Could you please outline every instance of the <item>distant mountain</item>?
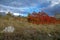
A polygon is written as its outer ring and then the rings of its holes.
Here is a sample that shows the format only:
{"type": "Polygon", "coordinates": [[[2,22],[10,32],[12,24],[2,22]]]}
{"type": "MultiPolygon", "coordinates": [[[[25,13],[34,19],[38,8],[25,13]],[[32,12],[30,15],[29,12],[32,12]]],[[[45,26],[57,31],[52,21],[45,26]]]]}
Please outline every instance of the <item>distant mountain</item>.
{"type": "Polygon", "coordinates": [[[1,15],[3,16],[7,14],[4,12],[0,12],[0,16],[1,15]]]}
{"type": "MultiPolygon", "coordinates": [[[[3,11],[1,12],[0,10],[0,15],[4,16],[5,15],[9,13],[9,12],[5,12],[3,11]]],[[[18,13],[14,13],[10,12],[10,15],[11,14],[14,16],[19,16],[19,14],[18,13]]]]}
{"type": "Polygon", "coordinates": [[[19,13],[15,13],[7,11],[8,12],[4,11],[0,11],[0,15],[4,16],[9,13],[13,15],[14,16],[21,16],[21,17],[25,15],[26,16],[25,14],[19,13]]]}

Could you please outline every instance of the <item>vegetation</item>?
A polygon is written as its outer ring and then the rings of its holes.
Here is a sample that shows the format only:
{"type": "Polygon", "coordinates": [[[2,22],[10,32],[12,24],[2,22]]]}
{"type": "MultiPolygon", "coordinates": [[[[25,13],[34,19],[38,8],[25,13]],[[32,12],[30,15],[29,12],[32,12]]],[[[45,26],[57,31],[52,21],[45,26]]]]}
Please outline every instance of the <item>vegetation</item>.
{"type": "Polygon", "coordinates": [[[49,16],[47,13],[43,12],[37,12],[39,13],[34,12],[33,13],[28,15],[28,22],[30,22],[36,24],[49,24],[53,23],[54,24],[59,23],[60,25],[60,20],[58,20],[54,17],[49,16]]]}
{"type": "MultiPolygon", "coordinates": [[[[29,23],[26,17],[12,17],[10,13],[9,15],[7,15],[5,16],[0,18],[0,40],[60,40],[60,24],[38,24],[40,25],[29,23]],[[12,33],[2,33],[1,31],[6,27],[8,26],[14,26],[15,27],[15,31],[12,33]]],[[[35,22],[36,17],[34,20],[35,22]]],[[[30,22],[31,22],[31,21],[30,20],[30,22]]]]}

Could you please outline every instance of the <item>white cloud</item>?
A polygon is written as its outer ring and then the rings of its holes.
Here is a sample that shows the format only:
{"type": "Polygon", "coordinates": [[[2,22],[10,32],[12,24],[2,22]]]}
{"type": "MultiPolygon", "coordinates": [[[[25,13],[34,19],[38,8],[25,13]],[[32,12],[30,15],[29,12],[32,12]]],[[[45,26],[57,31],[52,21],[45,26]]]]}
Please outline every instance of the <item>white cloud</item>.
{"type": "Polygon", "coordinates": [[[14,1],[9,4],[9,5],[17,7],[19,6],[19,7],[24,4],[21,2],[14,1]]]}
{"type": "Polygon", "coordinates": [[[14,16],[20,16],[18,15],[24,16],[24,14],[20,13],[13,13],[14,16]]]}
{"type": "Polygon", "coordinates": [[[16,10],[23,12],[24,12],[26,8],[27,10],[33,7],[18,7],[20,8],[16,7],[13,7],[0,4],[0,8],[2,8],[0,10],[3,11],[12,11],[13,10],[18,11],[16,10]]]}
{"type": "Polygon", "coordinates": [[[33,6],[37,6],[37,3],[32,3],[29,5],[33,6]]]}
{"type": "Polygon", "coordinates": [[[55,5],[60,4],[60,0],[54,1],[55,0],[51,0],[51,4],[50,7],[54,7],[55,5]]]}
{"type": "Polygon", "coordinates": [[[36,0],[39,1],[37,2],[41,4],[48,3],[49,3],[50,0],[36,0]]]}
{"type": "Polygon", "coordinates": [[[4,10],[0,10],[0,12],[4,12],[4,10]]]}
{"type": "Polygon", "coordinates": [[[49,5],[46,7],[41,8],[41,10],[43,10],[50,9],[59,4],[60,4],[60,0],[48,0],[46,1],[50,1],[50,5],[49,5]]]}
{"type": "Polygon", "coordinates": [[[19,13],[12,13],[14,14],[12,15],[19,16],[19,13]]]}

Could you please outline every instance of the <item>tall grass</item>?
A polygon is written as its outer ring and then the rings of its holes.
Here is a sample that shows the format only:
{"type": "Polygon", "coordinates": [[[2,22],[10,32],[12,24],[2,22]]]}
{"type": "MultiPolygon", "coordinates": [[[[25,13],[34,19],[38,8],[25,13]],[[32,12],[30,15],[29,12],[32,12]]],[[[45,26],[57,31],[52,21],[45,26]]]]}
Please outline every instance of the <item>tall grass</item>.
{"type": "Polygon", "coordinates": [[[27,19],[22,17],[23,18],[19,17],[15,17],[9,16],[3,16],[5,17],[0,17],[0,39],[3,40],[60,40],[60,24],[47,24],[41,25],[43,24],[38,25],[30,23],[27,22],[27,19]],[[1,33],[2,30],[6,27],[8,26],[14,26],[15,27],[15,31],[12,33],[1,33]],[[16,19],[18,18],[22,20],[20,20],[16,19]],[[8,38],[7,39],[7,37],[8,37],[8,38]]]}

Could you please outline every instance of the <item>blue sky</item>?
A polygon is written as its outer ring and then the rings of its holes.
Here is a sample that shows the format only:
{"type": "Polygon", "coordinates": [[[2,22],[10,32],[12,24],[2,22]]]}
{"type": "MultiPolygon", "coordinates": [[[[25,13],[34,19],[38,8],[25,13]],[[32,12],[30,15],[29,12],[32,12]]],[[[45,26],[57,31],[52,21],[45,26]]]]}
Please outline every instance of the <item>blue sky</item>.
{"type": "Polygon", "coordinates": [[[8,12],[8,11],[12,12],[16,14],[19,14],[25,16],[29,13],[32,13],[33,11],[40,12],[38,11],[43,11],[47,13],[52,16],[53,15],[55,14],[53,13],[60,13],[60,0],[0,0],[0,11],[8,12]]]}

